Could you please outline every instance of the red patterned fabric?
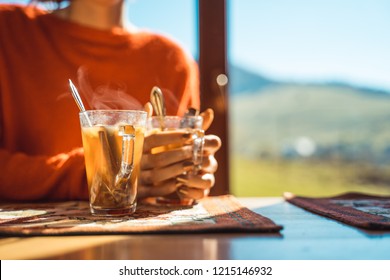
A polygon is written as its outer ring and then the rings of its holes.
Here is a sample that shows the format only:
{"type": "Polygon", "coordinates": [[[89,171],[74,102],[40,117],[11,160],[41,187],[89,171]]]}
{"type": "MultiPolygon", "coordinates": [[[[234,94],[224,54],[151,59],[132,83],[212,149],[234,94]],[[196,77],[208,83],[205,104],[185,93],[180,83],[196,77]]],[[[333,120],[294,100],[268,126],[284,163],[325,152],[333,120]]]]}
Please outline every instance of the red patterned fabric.
{"type": "Polygon", "coordinates": [[[390,197],[369,195],[357,193],[348,193],[342,195],[324,198],[312,198],[299,196],[295,196],[290,194],[286,195],[286,200],[291,203],[306,210],[353,226],[370,230],[390,230],[390,197]]]}
{"type": "Polygon", "coordinates": [[[155,206],[144,204],[138,206],[137,210],[133,215],[124,217],[110,217],[91,216],[87,202],[74,201],[61,203],[29,204],[14,204],[0,205],[0,236],[65,235],[116,234],[155,233],[171,233],[232,232],[251,232],[266,233],[279,231],[283,228],[271,220],[244,207],[231,195],[208,197],[203,199],[197,204],[191,207],[175,206],[155,206]]]}

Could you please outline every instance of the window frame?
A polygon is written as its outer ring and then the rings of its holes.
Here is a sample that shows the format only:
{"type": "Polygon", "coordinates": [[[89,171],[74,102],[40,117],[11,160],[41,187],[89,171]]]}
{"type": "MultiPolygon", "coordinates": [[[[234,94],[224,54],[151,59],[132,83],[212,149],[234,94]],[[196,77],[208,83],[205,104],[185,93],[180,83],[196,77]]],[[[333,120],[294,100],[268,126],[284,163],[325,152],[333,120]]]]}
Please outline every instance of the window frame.
{"type": "Polygon", "coordinates": [[[219,136],[222,142],[222,146],[216,154],[216,158],[218,162],[218,169],[215,175],[216,182],[210,193],[212,195],[217,195],[228,194],[230,190],[229,175],[229,144],[228,137],[229,133],[228,120],[228,84],[220,85],[217,82],[217,77],[222,74],[228,77],[227,50],[226,0],[198,0],[198,23],[199,39],[198,43],[199,51],[200,89],[201,95],[201,109],[212,108],[215,114],[213,123],[208,130],[208,134],[214,134],[219,136]]]}

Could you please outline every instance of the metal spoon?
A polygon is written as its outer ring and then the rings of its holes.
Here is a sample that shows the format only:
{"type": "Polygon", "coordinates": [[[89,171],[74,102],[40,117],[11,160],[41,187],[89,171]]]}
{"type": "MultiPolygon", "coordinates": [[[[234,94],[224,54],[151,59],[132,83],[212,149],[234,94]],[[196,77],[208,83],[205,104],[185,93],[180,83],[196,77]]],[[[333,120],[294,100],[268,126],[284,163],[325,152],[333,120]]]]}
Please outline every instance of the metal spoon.
{"type": "Polygon", "coordinates": [[[88,117],[88,116],[86,113],[86,111],[81,98],[79,94],[77,89],[71,80],[70,78],[69,80],[69,84],[71,91],[73,97],[76,102],[76,103],[78,107],[85,117],[88,123],[88,125],[92,127],[92,124],[88,117]]]}

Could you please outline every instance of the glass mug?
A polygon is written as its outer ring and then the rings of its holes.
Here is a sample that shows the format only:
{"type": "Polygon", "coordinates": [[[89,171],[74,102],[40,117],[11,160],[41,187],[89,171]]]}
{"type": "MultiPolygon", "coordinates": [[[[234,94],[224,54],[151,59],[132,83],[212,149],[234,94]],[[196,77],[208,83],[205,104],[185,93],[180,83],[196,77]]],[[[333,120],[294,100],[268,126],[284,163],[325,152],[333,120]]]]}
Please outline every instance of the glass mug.
{"type": "MultiPolygon", "coordinates": [[[[150,134],[173,132],[171,131],[190,133],[191,135],[191,142],[184,145],[192,145],[192,163],[194,167],[190,172],[184,172],[176,178],[177,182],[180,183],[180,176],[190,173],[196,174],[201,167],[203,156],[204,135],[204,131],[202,128],[204,118],[198,115],[196,116],[185,116],[181,117],[177,116],[166,116],[162,118],[157,116],[149,117],[147,123],[147,130],[146,135],[152,135],[150,134]]],[[[147,202],[157,204],[185,205],[188,206],[194,204],[195,200],[184,197],[180,192],[180,186],[175,192],[163,197],[158,197],[146,200],[147,202]]],[[[182,147],[180,144],[170,144],[168,145],[155,147],[151,150],[151,154],[156,154],[182,147]]]]}
{"type": "Polygon", "coordinates": [[[146,126],[147,115],[145,111],[125,110],[92,110],[79,113],[81,127],[82,139],[84,150],[85,162],[89,194],[89,200],[91,213],[95,215],[111,216],[126,215],[134,213],[136,209],[137,187],[146,126]]]}

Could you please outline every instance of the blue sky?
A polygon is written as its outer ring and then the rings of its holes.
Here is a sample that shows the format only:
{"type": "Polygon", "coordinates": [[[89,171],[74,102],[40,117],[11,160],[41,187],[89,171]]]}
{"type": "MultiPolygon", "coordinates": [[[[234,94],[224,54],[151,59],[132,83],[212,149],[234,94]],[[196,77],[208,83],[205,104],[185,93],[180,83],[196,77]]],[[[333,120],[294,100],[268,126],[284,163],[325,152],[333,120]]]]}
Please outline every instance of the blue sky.
{"type": "MultiPolygon", "coordinates": [[[[343,81],[364,86],[390,90],[390,20],[390,0],[228,0],[229,11],[228,15],[229,23],[228,43],[230,61],[239,64],[259,73],[273,78],[302,81],[343,81]]],[[[128,0],[128,17],[135,25],[148,28],[169,35],[177,40],[186,49],[195,56],[197,55],[196,0],[128,0]]],[[[1,2],[28,2],[25,0],[17,1],[0,1],[1,2]]]]}
{"type": "Polygon", "coordinates": [[[304,80],[342,80],[375,87],[390,89],[390,1],[386,0],[260,0],[232,0],[230,8],[230,49],[233,62],[243,64],[250,68],[278,78],[304,80]]]}

